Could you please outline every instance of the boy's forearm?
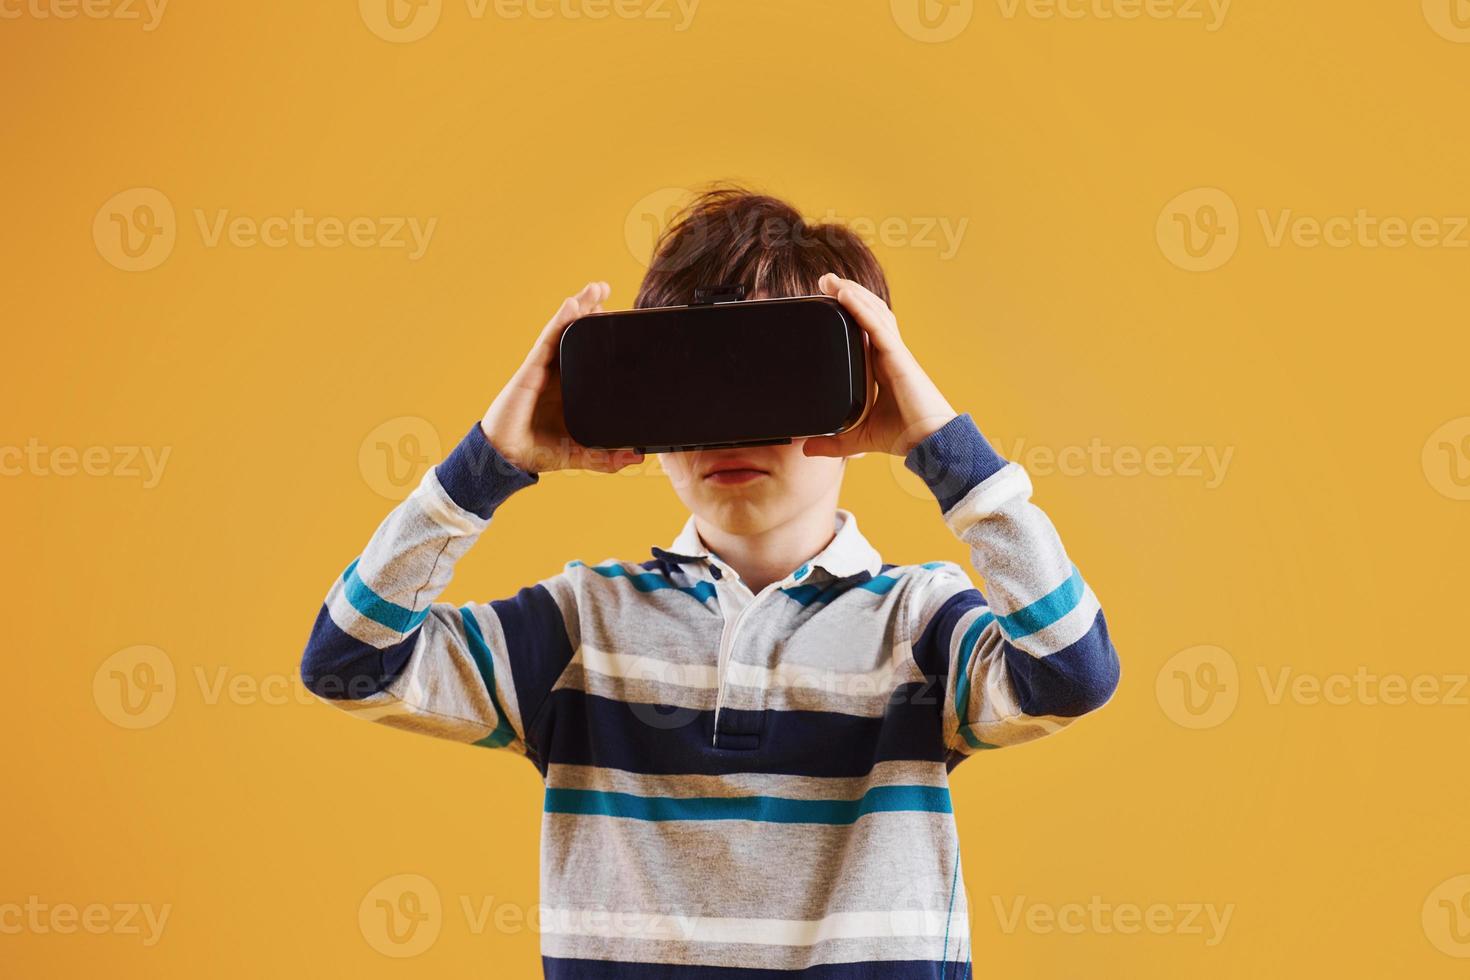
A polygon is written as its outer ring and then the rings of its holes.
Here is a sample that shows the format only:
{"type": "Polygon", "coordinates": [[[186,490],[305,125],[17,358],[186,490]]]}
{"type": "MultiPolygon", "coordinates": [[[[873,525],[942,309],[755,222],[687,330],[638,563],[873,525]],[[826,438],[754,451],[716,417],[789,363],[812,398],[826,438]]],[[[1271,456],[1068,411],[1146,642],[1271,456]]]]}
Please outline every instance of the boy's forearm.
{"type": "Polygon", "coordinates": [[[450,581],[455,563],[479,538],[497,507],[516,491],[537,482],[540,477],[517,468],[493,449],[477,423],[444,461],[428,472],[419,487],[384,519],[361,554],[333,584],[304,652],[301,668],[304,683],[318,695],[335,700],[359,700],[381,692],[406,665],[418,631],[435,600],[450,581]]]}
{"type": "Polygon", "coordinates": [[[1030,500],[1032,487],[1025,469],[1004,459],[985,439],[968,413],[958,416],[912,449],[904,464],[923,478],[934,494],[950,530],[971,548],[972,564],[985,581],[990,610],[1004,639],[1004,658],[1021,707],[1027,715],[1071,717],[1093,709],[1109,699],[1118,680],[1118,664],[1096,596],[1071,561],[1051,520],[1030,500]]]}

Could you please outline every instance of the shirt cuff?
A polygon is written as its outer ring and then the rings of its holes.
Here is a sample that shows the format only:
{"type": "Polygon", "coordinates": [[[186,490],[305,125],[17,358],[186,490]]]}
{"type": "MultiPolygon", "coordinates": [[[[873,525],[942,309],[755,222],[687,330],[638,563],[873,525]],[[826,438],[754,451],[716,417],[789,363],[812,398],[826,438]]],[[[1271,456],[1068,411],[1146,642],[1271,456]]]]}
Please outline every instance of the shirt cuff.
{"type": "Polygon", "coordinates": [[[447,458],[436,466],[436,475],[442,487],[458,507],[489,520],[496,508],[515,492],[539,481],[539,475],[522,469],[500,454],[485,436],[480,424],[478,420],[447,458]]]}
{"type": "Polygon", "coordinates": [[[942,512],[946,513],[975,487],[1007,465],[1007,461],[988,442],[979,430],[970,414],[964,413],[957,416],[914,446],[904,459],[904,466],[923,479],[935,497],[942,512]]]}

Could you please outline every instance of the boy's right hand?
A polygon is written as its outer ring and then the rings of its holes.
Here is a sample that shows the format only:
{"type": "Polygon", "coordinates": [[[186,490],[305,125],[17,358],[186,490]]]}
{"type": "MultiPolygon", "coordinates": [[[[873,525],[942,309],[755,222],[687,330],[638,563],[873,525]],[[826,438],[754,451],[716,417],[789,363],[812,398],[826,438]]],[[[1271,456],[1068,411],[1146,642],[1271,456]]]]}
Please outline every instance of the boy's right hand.
{"type": "Polygon", "coordinates": [[[566,299],[544,327],[528,355],[491,404],[480,424],[486,437],[501,455],[527,472],[537,473],[560,469],[583,469],[612,473],[642,460],[644,454],[631,450],[592,450],[573,440],[567,432],[563,414],[558,353],[562,332],[574,319],[602,310],[602,303],[610,293],[610,285],[601,281],[588,283],[581,291],[566,299]]]}

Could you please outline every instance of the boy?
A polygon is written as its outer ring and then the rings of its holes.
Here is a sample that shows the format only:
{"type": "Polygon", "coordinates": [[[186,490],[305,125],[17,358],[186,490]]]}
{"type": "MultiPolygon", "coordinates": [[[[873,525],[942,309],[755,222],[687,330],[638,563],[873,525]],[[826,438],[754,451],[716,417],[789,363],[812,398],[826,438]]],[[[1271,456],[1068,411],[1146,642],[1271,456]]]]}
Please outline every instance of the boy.
{"type": "Polygon", "coordinates": [[[309,688],[340,707],[388,725],[527,755],[545,777],[540,917],[547,978],[751,980],[763,977],[934,979],[969,972],[968,919],[947,773],[975,752],[1047,735],[1108,701],[1120,671],[1097,600],[1068,558],[1048,518],[1031,502],[1028,474],[993,451],[968,414],[958,415],[903,345],[877,261],[857,236],[837,226],[809,226],[783,201],[728,188],[702,195],[663,235],[636,306],[687,305],[698,286],[742,283],[751,297],[824,293],[840,301],[867,333],[879,391],[866,419],[852,432],[769,446],[664,454],[659,459],[691,515],[672,542],[645,561],[568,562],[560,573],[494,602],[456,607],[435,601],[500,504],[551,468],[622,469],[639,455],[594,453],[570,442],[562,423],[555,352],[563,327],[606,301],[608,285],[594,282],[563,303],[485,416],[385,521],[331,590],[306,649],[301,672],[309,688]],[[925,481],[989,590],[989,604],[958,563],[885,564],[837,499],[848,454],[894,452],[925,481]]]}

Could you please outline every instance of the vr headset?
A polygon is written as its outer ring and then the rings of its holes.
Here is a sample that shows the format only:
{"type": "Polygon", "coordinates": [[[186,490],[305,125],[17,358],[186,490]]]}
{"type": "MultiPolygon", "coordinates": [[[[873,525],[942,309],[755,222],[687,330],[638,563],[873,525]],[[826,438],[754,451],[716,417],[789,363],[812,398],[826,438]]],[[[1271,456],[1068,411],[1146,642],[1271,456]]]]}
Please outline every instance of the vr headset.
{"type": "Polygon", "coordinates": [[[873,385],[864,332],[836,300],[825,296],[743,301],[744,289],[739,286],[697,290],[693,305],[593,314],[574,320],[562,333],[559,354],[564,420],[571,438],[592,449],[632,449],[648,453],[791,443],[793,438],[838,434],[858,424],[867,413],[873,385]]]}

